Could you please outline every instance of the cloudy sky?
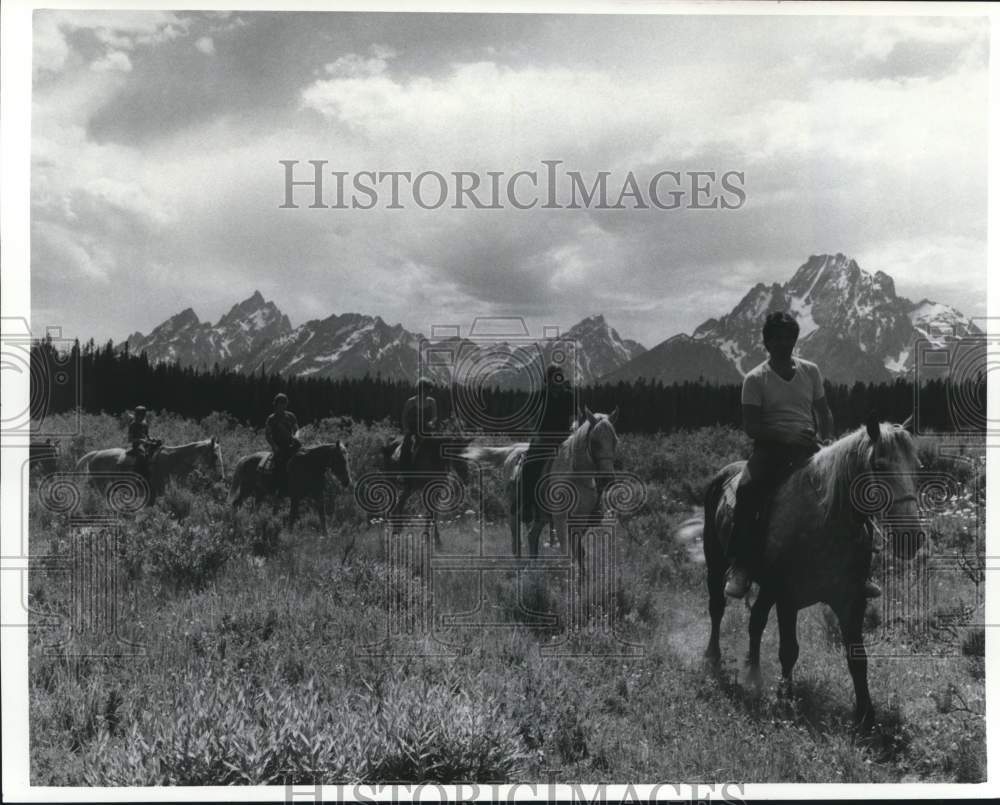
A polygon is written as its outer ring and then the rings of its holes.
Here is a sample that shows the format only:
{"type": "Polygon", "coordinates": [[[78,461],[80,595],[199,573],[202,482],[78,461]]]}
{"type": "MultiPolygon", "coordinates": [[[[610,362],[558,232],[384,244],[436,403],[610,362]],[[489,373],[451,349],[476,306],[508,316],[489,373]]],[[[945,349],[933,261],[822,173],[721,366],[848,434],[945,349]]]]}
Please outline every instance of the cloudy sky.
{"type": "Polygon", "coordinates": [[[902,295],[948,302],[969,315],[985,315],[988,24],[977,18],[444,15],[330,13],[34,12],[32,143],[32,324],[61,324],[67,335],[117,339],[151,327],[187,306],[212,321],[257,288],[297,323],[346,311],[370,313],[427,334],[435,324],[468,324],[476,316],[524,316],[533,328],[568,325],[601,311],[614,327],[649,346],[727,311],[757,282],[785,281],[810,254],[839,251],[854,257],[865,270],[889,272],[902,295]],[[706,170],[745,172],[746,203],[738,210],[420,210],[284,209],[283,160],[327,159],[330,171],[537,171],[545,158],[586,175],[706,170]]]}

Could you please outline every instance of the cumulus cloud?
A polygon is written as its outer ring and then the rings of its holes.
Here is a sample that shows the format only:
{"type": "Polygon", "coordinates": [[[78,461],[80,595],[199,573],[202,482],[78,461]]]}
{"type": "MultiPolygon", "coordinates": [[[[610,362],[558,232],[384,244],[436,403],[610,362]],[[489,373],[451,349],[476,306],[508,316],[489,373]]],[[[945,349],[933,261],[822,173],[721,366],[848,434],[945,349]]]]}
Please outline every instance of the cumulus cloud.
{"type": "Polygon", "coordinates": [[[413,26],[386,15],[335,17],[255,14],[201,15],[42,12],[36,13],[33,133],[33,261],[40,309],[63,309],[82,335],[119,336],[148,327],[191,304],[208,319],[259,287],[296,321],[351,310],[374,313],[426,333],[434,323],[467,324],[475,315],[523,315],[534,325],[567,325],[601,311],[623,335],[651,344],[728,310],[756,281],[784,281],[811,252],[842,251],[893,275],[902,294],[935,298],[976,314],[985,287],[986,29],[981,22],[846,18],[731,19],[546,17],[523,29],[468,15],[420,33],[432,46],[413,48],[413,26]],[[329,170],[541,170],[545,158],[582,173],[670,170],[740,170],[746,173],[747,204],[734,212],[451,210],[283,210],[283,159],[327,159],[329,170]],[[63,267],[80,310],[61,302],[51,277],[63,267]]]}
{"type": "Polygon", "coordinates": [[[35,12],[33,25],[34,67],[36,72],[47,73],[56,72],[64,67],[70,50],[66,37],[79,32],[87,32],[101,47],[102,53],[90,64],[95,71],[114,70],[131,71],[131,62],[127,52],[139,46],[153,46],[186,34],[190,22],[171,12],[149,11],[103,11],[41,10],[35,12]]]}
{"type": "Polygon", "coordinates": [[[130,72],[132,69],[132,64],[128,54],[122,51],[115,51],[113,50],[106,53],[107,54],[91,63],[91,69],[99,72],[104,71],[112,71],[117,70],[123,72],[130,72]]]}

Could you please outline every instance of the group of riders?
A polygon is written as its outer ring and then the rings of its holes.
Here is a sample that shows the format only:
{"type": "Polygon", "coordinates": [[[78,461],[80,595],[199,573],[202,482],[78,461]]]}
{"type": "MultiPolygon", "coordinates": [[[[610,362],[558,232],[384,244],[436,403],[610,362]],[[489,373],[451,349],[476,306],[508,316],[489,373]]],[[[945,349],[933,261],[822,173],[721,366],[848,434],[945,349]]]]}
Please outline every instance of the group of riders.
{"type": "MultiPolygon", "coordinates": [[[[826,400],[821,373],[816,364],[792,355],[800,331],[796,318],[785,312],[773,312],[767,316],[762,329],[763,345],[769,357],[745,375],[741,396],[743,429],[753,442],[753,449],[737,485],[732,534],[726,550],[730,565],[725,590],[728,597],[745,597],[763,554],[762,522],[772,493],[784,478],[832,440],[835,425],[826,400]]],[[[562,367],[554,363],[546,369],[541,415],[522,463],[518,496],[522,523],[531,521],[538,503],[538,490],[546,462],[554,456],[569,433],[577,413],[574,392],[562,367]]],[[[299,426],[296,416],[288,408],[288,397],[281,392],[273,398],[273,411],[265,422],[265,436],[271,451],[263,471],[271,473],[273,488],[280,494],[286,492],[289,461],[302,446],[297,436],[299,426]]],[[[399,453],[400,472],[412,469],[422,435],[434,432],[440,426],[433,383],[422,377],[401,411],[402,440],[399,453]]],[[[136,406],[127,431],[136,471],[148,477],[150,460],[163,441],[150,439],[145,407],[136,406]]],[[[882,593],[872,581],[866,582],[866,596],[875,598],[882,593]]]]}

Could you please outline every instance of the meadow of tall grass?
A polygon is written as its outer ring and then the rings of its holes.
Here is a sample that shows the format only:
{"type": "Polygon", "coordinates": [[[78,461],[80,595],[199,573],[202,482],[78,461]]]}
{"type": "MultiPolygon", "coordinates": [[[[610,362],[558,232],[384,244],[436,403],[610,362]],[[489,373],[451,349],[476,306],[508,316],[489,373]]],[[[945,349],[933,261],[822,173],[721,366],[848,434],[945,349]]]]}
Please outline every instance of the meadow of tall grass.
{"type": "MultiPolygon", "coordinates": [[[[970,440],[959,454],[940,450],[941,438],[920,437],[923,464],[953,473],[958,486],[930,523],[934,545],[963,558],[952,575],[936,579],[932,615],[918,639],[902,624],[882,624],[874,602],[866,625],[885,650],[870,661],[870,680],[879,722],[871,734],[859,736],[852,730],[853,691],[839,642],[821,605],[800,615],[801,654],[790,699],[742,685],[747,619],[743,606],[730,606],[723,624],[724,665],[712,673],[700,661],[709,630],[703,567],[675,529],[698,511],[703,486],[717,469],[747,453],[747,439],[732,428],[708,428],[695,431],[621,438],[619,466],[646,481],[645,503],[620,522],[614,596],[590,607],[594,621],[567,635],[572,593],[568,573],[550,569],[488,569],[489,558],[510,550],[502,488],[496,473],[486,472],[440,531],[448,554],[486,557],[479,570],[433,568],[432,579],[404,578],[389,565],[384,534],[341,485],[329,482],[325,503],[332,527],[324,537],[312,512],[288,529],[285,509],[229,510],[224,484],[197,474],[183,486],[171,486],[154,506],[122,519],[104,562],[117,580],[117,632],[89,628],[64,567],[49,561],[30,571],[30,774],[35,785],[167,785],[401,781],[473,782],[539,780],[571,781],[806,782],[979,781],[985,779],[984,646],[981,613],[982,446],[970,440]],[[432,635],[418,635],[405,644],[386,643],[390,607],[430,586],[432,635]]],[[[263,448],[262,433],[218,413],[199,421],[159,412],[150,419],[152,432],[170,444],[218,436],[228,472],[240,456],[263,448]]],[[[336,417],[303,428],[303,442],[345,440],[355,478],[379,468],[379,447],[394,433],[387,423],[367,425],[336,417]]],[[[32,497],[29,532],[32,556],[71,557],[80,534],[67,512],[51,511],[32,497]]],[[[81,434],[63,442],[60,469],[68,472],[84,451],[123,443],[124,421],[109,415],[81,415],[81,434]]],[[[774,624],[764,634],[764,679],[778,681],[774,624]]],[[[102,502],[85,490],[78,511],[100,512],[102,502]]],[[[905,588],[909,570],[889,565],[905,588]]],[[[88,526],[87,540],[112,526],[88,526]]]]}

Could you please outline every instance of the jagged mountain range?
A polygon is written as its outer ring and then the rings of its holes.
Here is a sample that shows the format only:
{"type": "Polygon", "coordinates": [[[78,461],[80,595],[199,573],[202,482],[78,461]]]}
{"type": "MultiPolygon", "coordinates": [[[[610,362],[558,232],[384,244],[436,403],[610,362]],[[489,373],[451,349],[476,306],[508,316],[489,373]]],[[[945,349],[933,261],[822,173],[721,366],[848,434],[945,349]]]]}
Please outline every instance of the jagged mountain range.
{"type": "Polygon", "coordinates": [[[588,384],[624,365],[645,350],[640,343],[620,337],[601,315],[590,316],[558,336],[534,340],[527,337],[480,336],[472,338],[456,335],[432,340],[397,325],[388,325],[381,317],[350,313],[312,320],[294,328],[273,303],[258,293],[236,305],[215,324],[201,321],[190,307],[167,320],[146,335],[136,332],[126,340],[131,353],[145,352],[152,362],[169,361],[200,368],[211,368],[216,365],[234,370],[336,378],[374,376],[413,380],[420,371],[440,383],[454,380],[473,385],[523,386],[550,361],[568,361],[569,374],[579,383],[588,384]]]}
{"type": "Polygon", "coordinates": [[[583,384],[644,378],[667,383],[688,381],[739,382],[744,373],[767,357],[760,340],[760,324],[768,311],[783,309],[794,313],[801,326],[798,354],[817,363],[834,382],[883,381],[912,373],[915,341],[923,337],[937,344],[979,332],[971,320],[950,306],[925,299],[916,304],[896,294],[893,279],[879,270],[872,274],[862,270],[854,260],[839,254],[811,256],[784,285],[757,283],[729,313],[706,321],[691,333],[674,335],[648,350],[636,341],[622,338],[601,314],[587,317],[557,337],[543,339],[452,336],[432,340],[376,316],[348,313],[310,320],[295,328],[277,306],[257,292],[231,309],[216,323],[202,322],[190,307],[165,321],[148,334],[133,333],[126,342],[131,353],[145,352],[152,362],[170,361],[201,368],[222,367],[244,372],[264,371],[303,376],[332,377],[362,377],[366,375],[413,380],[420,371],[443,383],[452,380],[475,385],[522,386],[534,380],[544,363],[566,361],[576,382],[583,384]]]}
{"type": "Polygon", "coordinates": [[[854,260],[840,254],[811,256],[784,285],[757,283],[728,314],[705,321],[691,333],[673,336],[606,376],[604,380],[658,379],[668,383],[702,379],[737,383],[745,373],[767,358],[761,339],[761,325],[768,311],[786,310],[795,315],[801,328],[796,353],[818,364],[826,377],[836,382],[882,382],[913,374],[914,346],[920,338],[940,346],[953,339],[979,334],[979,328],[968,318],[950,306],[925,299],[915,303],[896,294],[893,278],[879,270],[872,274],[862,270],[854,260]]]}

